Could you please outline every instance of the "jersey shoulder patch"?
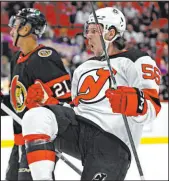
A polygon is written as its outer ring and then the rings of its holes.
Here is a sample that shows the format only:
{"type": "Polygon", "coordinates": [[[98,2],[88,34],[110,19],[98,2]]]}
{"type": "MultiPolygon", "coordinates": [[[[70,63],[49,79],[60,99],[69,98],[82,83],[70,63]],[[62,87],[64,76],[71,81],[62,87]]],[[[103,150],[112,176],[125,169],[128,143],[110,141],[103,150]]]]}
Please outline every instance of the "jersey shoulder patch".
{"type": "Polygon", "coordinates": [[[44,49],[40,49],[38,52],[38,55],[41,57],[48,57],[52,54],[52,50],[51,49],[47,49],[43,48],[44,49]]]}
{"type": "Polygon", "coordinates": [[[30,57],[28,62],[29,66],[37,66],[41,65],[41,62],[44,66],[44,63],[47,67],[48,65],[48,63],[52,65],[53,63],[53,66],[57,66],[59,69],[64,70],[65,70],[64,65],[63,67],[63,62],[62,62],[60,54],[54,49],[50,47],[42,47],[39,49],[30,56],[32,57],[30,57]]]}

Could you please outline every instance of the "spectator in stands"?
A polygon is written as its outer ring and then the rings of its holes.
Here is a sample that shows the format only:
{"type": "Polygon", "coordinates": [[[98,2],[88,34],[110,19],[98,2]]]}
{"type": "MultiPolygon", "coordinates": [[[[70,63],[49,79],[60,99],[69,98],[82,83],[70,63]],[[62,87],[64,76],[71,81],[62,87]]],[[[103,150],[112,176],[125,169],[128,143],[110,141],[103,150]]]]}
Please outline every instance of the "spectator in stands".
{"type": "Polygon", "coordinates": [[[151,9],[146,7],[143,7],[142,21],[142,25],[143,24],[147,26],[151,24],[152,19],[151,14],[152,16],[151,12],[151,9]]]}
{"type": "Polygon", "coordinates": [[[165,42],[165,38],[164,33],[163,33],[160,31],[157,36],[156,45],[156,53],[158,57],[161,57],[163,53],[163,50],[166,44],[165,42]]]}
{"type": "Polygon", "coordinates": [[[133,25],[129,24],[127,26],[127,30],[124,34],[124,38],[128,41],[126,42],[132,42],[133,44],[133,45],[139,42],[138,38],[138,34],[133,30],[133,25]]]}
{"type": "Polygon", "coordinates": [[[65,8],[62,9],[62,13],[64,13],[70,17],[70,22],[73,24],[75,21],[76,13],[77,9],[76,11],[76,6],[73,6],[75,5],[71,2],[64,2],[64,6],[63,7],[65,8]]]}
{"type": "Polygon", "coordinates": [[[132,19],[137,16],[138,12],[137,10],[132,7],[132,2],[127,2],[125,7],[124,8],[123,13],[124,11],[125,17],[126,17],[130,19],[132,19]]]}
{"type": "Polygon", "coordinates": [[[123,10],[122,6],[122,2],[115,2],[115,3],[114,7],[120,10],[121,12],[123,10]]]}
{"type": "Polygon", "coordinates": [[[164,1],[159,1],[158,4],[159,4],[161,17],[166,18],[168,18],[169,15],[168,14],[169,11],[168,6],[168,2],[164,1]]]}
{"type": "Polygon", "coordinates": [[[72,5],[76,6],[77,11],[82,10],[82,8],[85,4],[85,2],[81,1],[76,1],[72,2],[72,5]]]}
{"type": "Polygon", "coordinates": [[[10,1],[5,9],[8,11],[9,17],[11,17],[11,16],[16,14],[20,9],[25,8],[32,8],[34,3],[33,1],[31,2],[21,2],[17,1],[19,2],[14,1],[10,1]]]}
{"type": "Polygon", "coordinates": [[[131,24],[132,24],[134,32],[135,31],[136,32],[140,32],[140,25],[139,18],[137,17],[135,17],[131,20],[133,21],[127,22],[131,24]]]}
{"type": "Polygon", "coordinates": [[[70,39],[70,37],[69,39],[67,32],[68,34],[68,29],[66,28],[61,28],[59,33],[59,37],[57,38],[57,42],[60,43],[64,43],[71,44],[70,39]]]}
{"type": "Polygon", "coordinates": [[[88,7],[88,6],[86,3],[82,8],[82,10],[78,10],[76,15],[75,22],[76,23],[84,24],[88,19],[88,18],[90,14],[88,7]]]}

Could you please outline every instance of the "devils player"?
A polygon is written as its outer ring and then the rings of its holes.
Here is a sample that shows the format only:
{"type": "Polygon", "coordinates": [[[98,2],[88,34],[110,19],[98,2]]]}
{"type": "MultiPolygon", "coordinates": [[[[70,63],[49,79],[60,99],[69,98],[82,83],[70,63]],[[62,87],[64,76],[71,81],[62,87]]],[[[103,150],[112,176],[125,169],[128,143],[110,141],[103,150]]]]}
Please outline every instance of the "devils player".
{"type": "MultiPolygon", "coordinates": [[[[70,91],[70,78],[64,67],[59,54],[53,48],[47,47],[41,44],[38,44],[38,38],[40,38],[45,31],[47,24],[44,15],[38,10],[30,8],[20,10],[17,15],[10,18],[9,26],[12,28],[10,34],[13,40],[13,45],[19,47],[21,51],[17,52],[14,56],[11,63],[11,75],[10,96],[10,100],[14,110],[18,115],[22,118],[24,114],[27,110],[32,108],[49,104],[57,104],[60,102],[70,102],[71,98],[70,91]]],[[[21,146],[24,145],[24,139],[23,139],[21,126],[14,121],[14,140],[15,144],[13,148],[9,162],[9,168],[6,175],[6,180],[31,180],[30,171],[27,166],[26,157],[24,150],[25,148],[21,146]],[[22,157],[23,158],[19,158],[19,154],[18,145],[23,152],[22,157]],[[19,174],[18,171],[18,166],[19,168],[19,174]]]]}
{"type": "Polygon", "coordinates": [[[23,120],[23,133],[27,149],[27,156],[33,179],[36,180],[51,180],[54,167],[54,151],[51,151],[53,146],[51,141],[55,139],[55,146],[60,150],[77,158],[81,158],[84,167],[81,180],[124,180],[126,174],[131,162],[131,157],[130,146],[123,119],[121,114],[126,114],[135,143],[137,147],[140,140],[144,124],[154,120],[160,111],[160,103],[158,95],[160,79],[160,72],[156,65],[155,61],[147,54],[135,49],[127,50],[126,51],[123,36],[126,26],[126,21],[122,12],[115,8],[106,7],[108,8],[97,9],[96,13],[106,46],[107,51],[110,57],[110,63],[116,79],[118,88],[117,90],[112,89],[113,85],[108,69],[107,62],[105,58],[98,30],[94,20],[93,14],[90,15],[85,27],[85,35],[88,41],[90,47],[95,56],[78,67],[74,72],[71,91],[75,106],[74,108],[62,107],[58,105],[49,106],[34,108],[25,113],[23,120]],[[38,156],[38,153],[43,153],[43,156],[38,156]],[[41,146],[37,145],[41,142],[41,146]]]}

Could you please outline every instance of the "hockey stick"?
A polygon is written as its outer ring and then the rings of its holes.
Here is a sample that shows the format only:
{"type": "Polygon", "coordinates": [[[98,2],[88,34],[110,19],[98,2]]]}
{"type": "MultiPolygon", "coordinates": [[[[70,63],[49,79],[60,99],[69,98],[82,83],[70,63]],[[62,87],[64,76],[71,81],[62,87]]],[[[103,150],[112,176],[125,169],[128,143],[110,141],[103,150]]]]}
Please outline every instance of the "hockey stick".
{"type": "MultiPolygon", "coordinates": [[[[1,109],[14,119],[15,121],[21,125],[23,124],[21,123],[22,121],[20,117],[18,116],[11,110],[3,103],[1,101],[1,109]]],[[[61,153],[57,150],[55,150],[56,153],[58,158],[59,158],[63,161],[69,166],[77,173],[81,176],[82,172],[74,165],[65,157],[64,157],[62,153],[61,153]]]]}
{"type": "MultiPolygon", "coordinates": [[[[116,80],[114,75],[110,64],[110,60],[108,54],[106,50],[106,48],[102,34],[100,28],[97,17],[95,11],[94,7],[93,2],[91,2],[92,10],[94,17],[97,28],[99,32],[100,38],[102,44],[103,50],[105,54],[105,58],[106,58],[110,74],[112,80],[114,85],[114,89],[117,89],[117,85],[116,80]]],[[[141,180],[145,180],[144,177],[140,162],[138,156],[134,143],[130,129],[127,119],[128,118],[124,115],[122,115],[126,129],[132,149],[136,162],[140,176],[141,180]]]]}

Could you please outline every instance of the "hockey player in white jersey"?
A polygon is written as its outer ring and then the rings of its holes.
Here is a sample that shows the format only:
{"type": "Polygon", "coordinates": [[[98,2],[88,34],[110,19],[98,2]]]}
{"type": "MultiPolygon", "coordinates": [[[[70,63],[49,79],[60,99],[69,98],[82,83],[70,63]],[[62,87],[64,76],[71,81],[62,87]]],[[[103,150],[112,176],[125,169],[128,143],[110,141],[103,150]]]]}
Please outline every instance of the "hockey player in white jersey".
{"type": "Polygon", "coordinates": [[[108,7],[106,8],[98,9],[96,13],[110,59],[110,63],[117,82],[118,89],[114,91],[107,64],[104,55],[98,31],[94,19],[93,14],[90,15],[85,27],[85,35],[91,50],[95,56],[84,63],[77,68],[74,73],[72,83],[72,96],[75,105],[73,108],[56,105],[34,108],[28,111],[24,116],[22,121],[23,133],[27,150],[27,157],[32,176],[34,180],[52,180],[52,172],[54,168],[54,148],[53,139],[57,149],[81,160],[84,167],[81,180],[124,180],[131,161],[130,145],[122,116],[122,114],[126,115],[136,147],[138,146],[141,136],[143,127],[146,122],[154,121],[159,112],[161,107],[158,95],[160,79],[160,72],[156,65],[155,61],[147,54],[135,49],[126,50],[123,37],[124,32],[126,29],[126,23],[124,15],[118,9],[108,7]]]}

